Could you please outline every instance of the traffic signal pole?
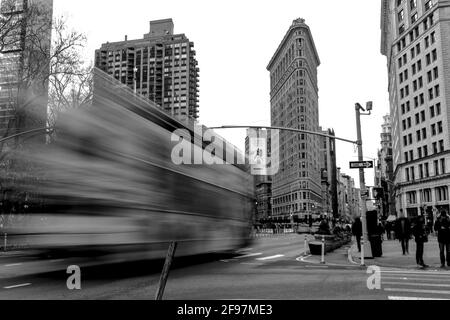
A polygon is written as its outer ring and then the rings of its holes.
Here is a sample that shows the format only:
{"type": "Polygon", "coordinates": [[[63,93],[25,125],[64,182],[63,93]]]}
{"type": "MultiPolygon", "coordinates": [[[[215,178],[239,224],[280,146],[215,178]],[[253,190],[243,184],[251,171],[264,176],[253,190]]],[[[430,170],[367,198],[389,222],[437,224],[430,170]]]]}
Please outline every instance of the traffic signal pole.
{"type": "MultiPolygon", "coordinates": [[[[367,220],[366,218],[367,206],[366,202],[368,197],[365,182],[364,168],[360,168],[359,171],[360,180],[361,198],[363,203],[362,206],[361,218],[363,235],[361,246],[361,265],[364,265],[364,258],[373,258],[372,254],[371,249],[368,238],[367,227],[367,220]]],[[[358,155],[358,160],[363,162],[363,155],[361,127],[361,122],[360,117],[361,115],[360,110],[366,111],[358,102],[355,106],[356,116],[357,135],[358,155]]],[[[368,114],[362,114],[365,115],[370,115],[370,109],[368,114]]]]}

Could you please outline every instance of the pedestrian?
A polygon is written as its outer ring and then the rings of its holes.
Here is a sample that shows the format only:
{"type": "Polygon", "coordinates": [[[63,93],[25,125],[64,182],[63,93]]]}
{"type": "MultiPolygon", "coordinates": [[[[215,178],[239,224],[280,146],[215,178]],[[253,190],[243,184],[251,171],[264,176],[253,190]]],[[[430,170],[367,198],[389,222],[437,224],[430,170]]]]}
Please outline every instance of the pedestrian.
{"type": "Polygon", "coordinates": [[[386,232],[387,240],[391,240],[391,223],[387,221],[386,220],[386,224],[385,228],[386,232]]]}
{"type": "Polygon", "coordinates": [[[361,245],[362,227],[362,223],[360,218],[358,217],[356,217],[354,222],[352,226],[352,233],[356,238],[357,243],[358,251],[361,252],[361,245]]]}
{"type": "Polygon", "coordinates": [[[424,242],[428,242],[428,238],[425,226],[425,220],[423,216],[419,216],[417,219],[415,224],[413,228],[413,234],[415,238],[416,246],[416,262],[418,266],[424,268],[428,267],[429,266],[424,263],[423,257],[424,251],[424,242]]]}
{"type": "Polygon", "coordinates": [[[447,214],[446,210],[442,210],[440,215],[435,224],[434,228],[438,235],[438,240],[440,252],[441,268],[445,267],[445,261],[450,268],[450,219],[447,214]]]}
{"type": "Polygon", "coordinates": [[[401,216],[403,217],[398,218],[396,222],[396,236],[399,241],[400,241],[402,249],[403,255],[409,254],[409,241],[411,237],[411,228],[409,220],[405,217],[401,216]]]}

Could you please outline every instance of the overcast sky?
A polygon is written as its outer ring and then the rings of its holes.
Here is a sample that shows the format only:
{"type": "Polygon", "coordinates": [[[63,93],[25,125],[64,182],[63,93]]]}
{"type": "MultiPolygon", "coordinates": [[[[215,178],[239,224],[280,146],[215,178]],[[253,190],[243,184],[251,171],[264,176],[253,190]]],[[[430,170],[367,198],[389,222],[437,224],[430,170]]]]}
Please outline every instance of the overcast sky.
{"type": "MultiPolygon", "coordinates": [[[[386,58],[380,54],[380,1],[342,0],[280,0],[276,1],[232,0],[173,0],[169,1],[137,0],[122,1],[118,0],[54,0],[55,15],[63,14],[69,18],[69,23],[74,29],[85,32],[88,37],[87,57],[94,60],[94,50],[106,42],[122,41],[127,34],[129,39],[140,38],[149,31],[149,20],[173,18],[176,33],[183,33],[194,42],[200,69],[200,122],[207,126],[234,125],[270,125],[269,73],[266,68],[271,58],[295,18],[304,18],[311,29],[321,62],[318,72],[319,90],[319,109],[320,125],[325,128],[334,128],[337,136],[356,141],[356,130],[354,104],[359,101],[363,106],[369,99],[375,103],[373,116],[362,118],[364,153],[367,157],[375,158],[380,145],[382,117],[389,112],[387,85],[386,58]]],[[[337,162],[343,171],[355,178],[355,182],[359,185],[358,170],[349,170],[349,161],[357,161],[357,152],[353,145],[337,141],[337,162]]],[[[245,129],[219,131],[226,138],[244,151],[245,129]]],[[[373,170],[366,170],[366,185],[373,185],[373,170]]]]}

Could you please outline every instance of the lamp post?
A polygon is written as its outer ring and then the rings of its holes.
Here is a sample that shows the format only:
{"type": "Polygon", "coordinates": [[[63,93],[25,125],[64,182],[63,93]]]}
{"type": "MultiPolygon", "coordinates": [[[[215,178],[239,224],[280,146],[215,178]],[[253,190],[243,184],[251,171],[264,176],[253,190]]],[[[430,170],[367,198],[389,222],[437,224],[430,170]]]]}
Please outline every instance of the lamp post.
{"type": "MultiPolygon", "coordinates": [[[[364,260],[365,257],[372,258],[371,248],[368,241],[367,226],[366,213],[367,209],[366,205],[367,197],[367,192],[365,184],[364,168],[359,168],[360,184],[362,203],[363,201],[362,207],[361,218],[362,222],[363,240],[361,254],[361,265],[365,265],[364,260]]],[[[358,159],[359,161],[363,161],[364,156],[363,155],[361,125],[361,115],[371,115],[372,107],[372,102],[368,102],[366,106],[368,113],[360,113],[362,109],[363,112],[367,111],[358,103],[355,104],[356,122],[357,131],[358,159]]]]}
{"type": "Polygon", "coordinates": [[[137,91],[137,78],[136,76],[138,69],[137,67],[134,67],[133,72],[134,70],[134,75],[133,80],[134,78],[134,92],[136,95],[137,91]]]}

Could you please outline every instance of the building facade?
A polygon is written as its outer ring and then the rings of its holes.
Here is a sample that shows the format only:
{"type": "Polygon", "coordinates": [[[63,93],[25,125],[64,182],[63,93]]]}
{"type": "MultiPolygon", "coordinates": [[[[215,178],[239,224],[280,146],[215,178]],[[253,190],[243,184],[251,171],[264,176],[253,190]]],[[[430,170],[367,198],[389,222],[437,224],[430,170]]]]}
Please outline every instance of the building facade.
{"type": "Polygon", "coordinates": [[[383,118],[381,137],[381,149],[378,150],[378,160],[376,176],[375,186],[383,189],[382,198],[379,202],[381,214],[382,216],[387,217],[391,214],[395,214],[395,207],[394,184],[392,154],[392,135],[390,115],[385,115],[383,118]]]}
{"type": "MultiPolygon", "coordinates": [[[[53,8],[53,0],[2,0],[0,6],[1,19],[0,24],[0,79],[0,136],[8,136],[19,131],[25,131],[46,126],[47,120],[48,89],[50,67],[48,61],[50,56],[53,8]]],[[[45,136],[41,135],[32,139],[33,142],[40,141],[45,142],[45,136]]]]}
{"type": "MultiPolygon", "coordinates": [[[[255,198],[256,206],[255,204],[254,222],[264,224],[270,222],[275,221],[272,217],[272,176],[268,175],[255,175],[253,176],[255,194],[255,198]]],[[[247,134],[245,142],[245,147],[246,163],[248,166],[249,173],[251,173],[250,158],[249,160],[250,152],[250,137],[254,138],[265,139],[267,144],[266,149],[266,159],[271,159],[271,138],[268,130],[256,130],[250,129],[253,130],[254,136],[251,134],[250,130],[247,130],[247,134]]],[[[266,163],[266,167],[269,167],[269,163],[266,163]]]]}
{"type": "MultiPolygon", "coordinates": [[[[335,140],[323,136],[319,136],[320,144],[320,166],[321,174],[322,196],[322,211],[336,218],[339,216],[338,205],[337,182],[336,150],[336,145],[335,140]]],[[[332,136],[335,136],[334,130],[330,129],[325,130],[319,129],[324,134],[332,136]]]]}
{"type": "Polygon", "coordinates": [[[140,94],[159,105],[163,109],[178,119],[184,120],[190,118],[199,119],[199,70],[193,43],[183,34],[174,34],[174,25],[172,19],[150,21],[150,32],[144,35],[144,39],[128,40],[127,35],[124,41],[104,44],[95,52],[95,66],[113,76],[140,94]]]}
{"type": "Polygon", "coordinates": [[[396,198],[396,210],[410,216],[417,216],[426,211],[449,210],[450,162],[449,128],[450,82],[450,2],[445,0],[383,0],[381,16],[381,53],[387,57],[389,80],[390,111],[392,127],[393,167],[396,198]]]}
{"type": "MultiPolygon", "coordinates": [[[[320,64],[319,58],[310,29],[305,23],[304,19],[296,19],[292,24],[278,47],[267,68],[270,73],[271,125],[319,132],[318,92],[317,69],[320,64]]],[[[279,172],[273,176],[272,187],[272,216],[288,217],[292,215],[301,218],[322,212],[322,193],[320,167],[319,140],[318,136],[307,134],[298,134],[284,131],[280,132],[279,151],[280,158],[279,172]]]]}

